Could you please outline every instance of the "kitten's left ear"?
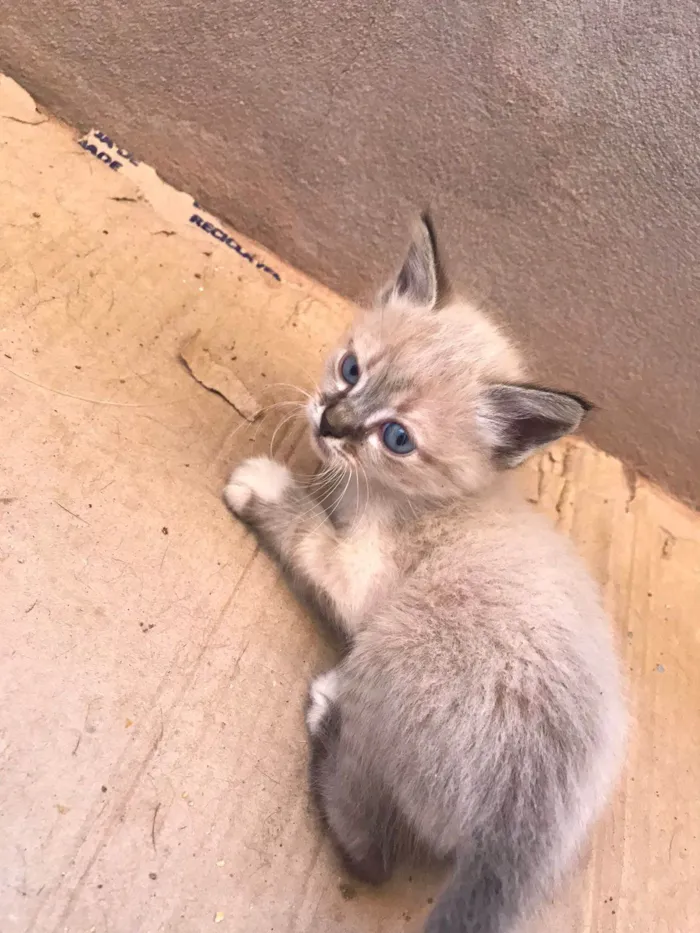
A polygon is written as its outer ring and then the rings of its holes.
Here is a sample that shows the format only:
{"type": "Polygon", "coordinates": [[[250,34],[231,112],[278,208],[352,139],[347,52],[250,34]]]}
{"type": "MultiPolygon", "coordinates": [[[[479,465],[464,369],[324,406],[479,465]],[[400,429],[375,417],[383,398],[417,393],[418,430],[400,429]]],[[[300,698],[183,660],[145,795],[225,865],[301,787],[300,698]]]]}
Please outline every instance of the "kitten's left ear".
{"type": "Polygon", "coordinates": [[[392,303],[429,310],[437,309],[445,299],[447,291],[446,280],[439,261],[436,238],[433,226],[428,214],[424,213],[416,227],[407,255],[395,279],[384,288],[379,297],[379,304],[383,306],[392,303]]]}
{"type": "Polygon", "coordinates": [[[505,384],[490,386],[479,400],[478,421],[483,434],[493,451],[494,458],[499,465],[506,467],[516,466],[536,450],[573,431],[579,426],[585,415],[593,406],[583,398],[575,395],[531,386],[505,384]]]}

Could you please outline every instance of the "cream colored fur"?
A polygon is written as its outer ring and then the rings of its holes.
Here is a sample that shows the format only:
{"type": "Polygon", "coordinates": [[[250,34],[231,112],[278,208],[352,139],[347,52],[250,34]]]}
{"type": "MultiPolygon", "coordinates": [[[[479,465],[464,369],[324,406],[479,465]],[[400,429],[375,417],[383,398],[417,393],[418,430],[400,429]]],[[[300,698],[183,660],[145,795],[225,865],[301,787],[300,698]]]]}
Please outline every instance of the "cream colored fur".
{"type": "Polygon", "coordinates": [[[331,355],[320,390],[309,408],[311,434],[329,478],[325,497],[298,484],[287,470],[264,460],[247,461],[234,471],[225,496],[230,507],[253,528],[307,601],[342,630],[348,649],[337,667],[312,684],[307,720],[310,733],[312,792],[348,870],[372,882],[388,876],[398,855],[408,847],[454,861],[455,877],[427,922],[428,933],[513,933],[571,863],[604,804],[619,768],[626,722],[610,630],[593,583],[568,544],[524,501],[506,470],[539,446],[577,426],[587,407],[579,397],[522,386],[523,371],[516,350],[482,314],[466,303],[442,300],[431,229],[421,226],[398,277],[377,307],[360,315],[337,353],[331,355]],[[396,421],[408,431],[416,449],[405,455],[390,451],[382,439],[386,423],[396,421]],[[348,351],[356,357],[360,376],[352,386],[342,379],[342,363],[348,351]]]}

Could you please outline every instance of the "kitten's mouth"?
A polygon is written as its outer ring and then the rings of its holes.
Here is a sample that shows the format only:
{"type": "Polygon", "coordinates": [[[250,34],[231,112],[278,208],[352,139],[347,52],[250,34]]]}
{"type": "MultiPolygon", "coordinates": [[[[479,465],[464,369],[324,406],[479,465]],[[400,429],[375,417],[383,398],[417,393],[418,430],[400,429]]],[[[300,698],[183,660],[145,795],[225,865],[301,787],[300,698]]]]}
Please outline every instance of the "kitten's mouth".
{"type": "Polygon", "coordinates": [[[316,399],[311,399],[307,406],[307,416],[309,424],[309,432],[312,444],[316,452],[323,461],[328,460],[334,453],[329,443],[321,434],[320,425],[323,408],[316,399]]]}
{"type": "Polygon", "coordinates": [[[323,462],[342,463],[347,463],[348,459],[339,446],[340,442],[335,439],[330,439],[322,435],[317,428],[312,427],[310,431],[312,444],[319,457],[323,462]]]}
{"type": "Polygon", "coordinates": [[[321,435],[319,430],[311,430],[312,441],[316,451],[323,460],[329,459],[333,452],[330,448],[330,446],[327,442],[321,435]]]}

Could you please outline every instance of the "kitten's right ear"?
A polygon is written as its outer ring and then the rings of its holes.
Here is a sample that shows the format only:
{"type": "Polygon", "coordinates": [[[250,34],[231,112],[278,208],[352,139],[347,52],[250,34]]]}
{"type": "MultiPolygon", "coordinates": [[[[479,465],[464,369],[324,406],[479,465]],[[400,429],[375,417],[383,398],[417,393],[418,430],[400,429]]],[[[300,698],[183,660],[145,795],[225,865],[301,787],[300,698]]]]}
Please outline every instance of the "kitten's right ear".
{"type": "Polygon", "coordinates": [[[593,406],[580,396],[526,385],[499,384],[490,386],[480,398],[478,418],[483,437],[493,452],[495,462],[503,467],[515,467],[536,450],[573,431],[579,426],[585,415],[593,406]]]}
{"type": "Polygon", "coordinates": [[[439,307],[445,296],[446,284],[439,260],[436,239],[432,223],[428,215],[424,213],[415,229],[412,241],[405,259],[395,279],[386,286],[379,295],[379,305],[397,304],[431,311],[439,307]]]}

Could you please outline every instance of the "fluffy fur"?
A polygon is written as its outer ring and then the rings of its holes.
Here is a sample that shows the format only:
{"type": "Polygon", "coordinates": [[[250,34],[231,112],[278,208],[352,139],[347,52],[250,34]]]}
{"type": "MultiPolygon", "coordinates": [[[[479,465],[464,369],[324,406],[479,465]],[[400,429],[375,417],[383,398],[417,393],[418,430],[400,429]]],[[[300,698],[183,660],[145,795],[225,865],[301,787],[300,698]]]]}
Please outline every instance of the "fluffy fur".
{"type": "Polygon", "coordinates": [[[577,427],[587,407],[581,398],[525,384],[519,357],[505,337],[474,307],[446,296],[431,227],[420,224],[403,265],[372,310],[360,314],[342,347],[330,357],[321,388],[309,407],[311,434],[323,463],[327,485],[304,489],[287,470],[266,460],[248,461],[235,470],[225,494],[230,508],[253,528],[304,598],[342,630],[348,647],[339,665],[312,683],[307,714],[310,741],[312,794],[349,872],[372,883],[387,878],[401,852],[412,847],[453,862],[455,875],[427,921],[426,933],[512,933],[570,865],[603,805],[618,771],[625,724],[617,664],[596,589],[569,546],[512,486],[506,470],[543,445],[577,427]],[[382,440],[385,426],[398,421],[416,447],[408,453],[393,453],[382,440]],[[357,363],[357,380],[350,384],[342,375],[348,352],[357,363]]]}

